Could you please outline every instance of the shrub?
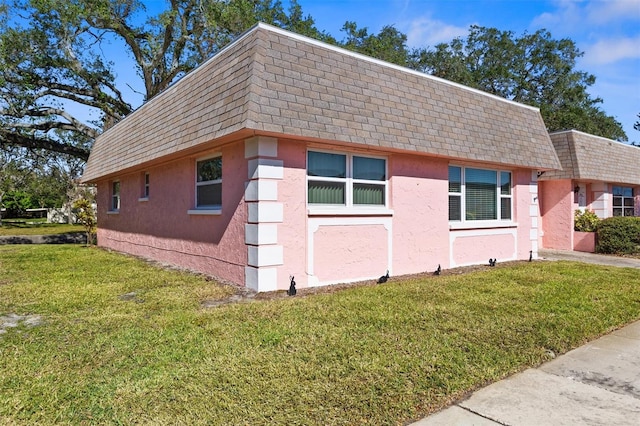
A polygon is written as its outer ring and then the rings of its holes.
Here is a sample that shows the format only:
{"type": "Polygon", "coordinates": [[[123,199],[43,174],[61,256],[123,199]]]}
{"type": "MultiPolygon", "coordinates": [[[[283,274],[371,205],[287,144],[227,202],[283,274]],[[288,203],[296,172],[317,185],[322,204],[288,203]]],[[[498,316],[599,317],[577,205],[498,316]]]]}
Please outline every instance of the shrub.
{"type": "Polygon", "coordinates": [[[594,212],[586,210],[585,211],[577,210],[574,213],[574,230],[581,232],[596,232],[597,227],[601,220],[594,212]]]}
{"type": "Polygon", "coordinates": [[[600,253],[623,254],[633,254],[640,253],[640,217],[612,217],[601,221],[597,228],[597,243],[596,252],[600,253]]]}
{"type": "Polygon", "coordinates": [[[91,200],[86,198],[82,198],[75,201],[73,205],[74,209],[76,209],[76,215],[78,222],[84,226],[87,238],[87,245],[91,246],[93,242],[93,236],[96,231],[97,223],[96,214],[92,204],[91,200]]]}

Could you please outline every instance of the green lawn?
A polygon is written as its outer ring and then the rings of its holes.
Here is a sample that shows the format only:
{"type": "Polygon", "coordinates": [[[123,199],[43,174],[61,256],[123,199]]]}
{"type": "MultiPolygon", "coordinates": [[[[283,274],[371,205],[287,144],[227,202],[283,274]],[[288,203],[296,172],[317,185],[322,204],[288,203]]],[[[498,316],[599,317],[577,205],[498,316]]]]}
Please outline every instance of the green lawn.
{"type": "Polygon", "coordinates": [[[0,236],[33,235],[50,235],[74,232],[84,232],[84,228],[80,225],[46,223],[46,220],[40,219],[25,220],[3,219],[0,228],[0,236]]]}
{"type": "Polygon", "coordinates": [[[440,408],[473,389],[549,359],[548,350],[559,354],[640,317],[640,276],[639,271],[564,262],[539,262],[505,265],[467,274],[403,280],[393,278],[385,285],[357,286],[340,291],[203,308],[201,302],[226,297],[231,289],[191,274],[162,270],[132,258],[98,249],[72,246],[0,246],[0,314],[40,315],[44,323],[36,327],[20,326],[0,335],[0,423],[134,424],[402,424],[440,408]]]}

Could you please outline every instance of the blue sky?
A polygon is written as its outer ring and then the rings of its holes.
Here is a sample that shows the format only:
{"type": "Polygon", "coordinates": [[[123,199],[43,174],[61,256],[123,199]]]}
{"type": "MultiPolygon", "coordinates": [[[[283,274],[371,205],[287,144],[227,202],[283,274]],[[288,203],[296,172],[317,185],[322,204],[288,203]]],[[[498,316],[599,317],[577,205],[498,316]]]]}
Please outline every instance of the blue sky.
{"type": "Polygon", "coordinates": [[[448,42],[455,37],[465,37],[471,24],[513,31],[517,35],[544,28],[551,32],[553,38],[569,38],[575,41],[579,49],[585,53],[577,65],[577,69],[596,75],[596,84],[590,87],[591,96],[603,98],[602,109],[622,123],[630,141],[640,141],[640,133],[632,128],[640,109],[640,0],[298,0],[304,13],[313,16],[318,29],[326,31],[338,39],[342,39],[345,35],[339,31],[346,20],[355,21],[359,27],[367,27],[370,33],[376,33],[385,25],[392,25],[408,36],[409,47],[433,46],[441,42],[448,42]]]}

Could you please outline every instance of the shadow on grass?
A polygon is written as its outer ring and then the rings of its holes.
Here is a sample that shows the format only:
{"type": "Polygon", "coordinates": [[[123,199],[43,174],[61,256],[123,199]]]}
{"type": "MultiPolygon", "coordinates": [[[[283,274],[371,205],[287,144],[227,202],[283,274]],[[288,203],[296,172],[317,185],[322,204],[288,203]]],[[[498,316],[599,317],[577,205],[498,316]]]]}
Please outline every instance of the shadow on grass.
{"type": "Polygon", "coordinates": [[[8,229],[14,228],[15,229],[24,229],[39,228],[52,227],[58,225],[56,224],[49,223],[45,221],[31,220],[24,220],[6,219],[2,219],[2,226],[8,229]]]}
{"type": "Polygon", "coordinates": [[[86,243],[86,234],[81,232],[71,233],[47,235],[17,236],[8,236],[0,237],[0,245],[11,244],[82,244],[86,243]]]}

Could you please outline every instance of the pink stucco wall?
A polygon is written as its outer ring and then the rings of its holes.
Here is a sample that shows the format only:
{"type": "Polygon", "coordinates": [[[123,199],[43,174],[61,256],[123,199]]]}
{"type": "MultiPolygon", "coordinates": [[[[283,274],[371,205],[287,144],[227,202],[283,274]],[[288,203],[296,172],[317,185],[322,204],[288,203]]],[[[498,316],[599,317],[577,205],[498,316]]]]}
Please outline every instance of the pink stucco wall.
{"type": "Polygon", "coordinates": [[[575,231],[574,234],[573,246],[573,250],[578,251],[591,253],[595,252],[595,242],[596,232],[579,232],[575,231]]]}
{"type": "Polygon", "coordinates": [[[282,180],[278,182],[278,201],[283,203],[283,223],[278,224],[278,240],[282,244],[284,264],[278,267],[278,288],[283,289],[288,288],[288,276],[295,276],[298,288],[308,287],[307,270],[307,218],[306,195],[306,157],[307,147],[305,143],[281,138],[278,142],[278,157],[283,160],[284,171],[282,180]]]}
{"type": "MultiPolygon", "coordinates": [[[[284,222],[278,226],[278,239],[283,248],[284,264],[278,268],[278,288],[284,289],[288,284],[286,278],[293,274],[300,289],[312,283],[335,282],[366,278],[377,278],[388,268],[396,275],[415,273],[433,270],[440,264],[445,268],[449,267],[448,240],[448,164],[446,160],[417,156],[396,154],[387,156],[389,176],[389,208],[394,211],[391,217],[382,214],[378,219],[391,222],[391,231],[378,224],[343,225],[345,218],[356,219],[348,216],[309,216],[306,202],[306,166],[307,144],[292,140],[280,139],[278,143],[278,156],[284,163],[284,179],[278,182],[278,200],[284,204],[284,222]],[[321,221],[323,225],[309,231],[309,221],[321,221]],[[388,232],[391,232],[392,259],[388,258],[388,232]],[[308,280],[311,272],[314,279],[308,280]]],[[[370,216],[363,216],[363,221],[376,221],[370,216]]],[[[342,152],[353,152],[348,148],[336,148],[342,152]]]]}
{"type": "Polygon", "coordinates": [[[452,232],[457,235],[452,244],[452,249],[455,265],[486,264],[488,263],[489,258],[495,258],[499,261],[510,260],[515,260],[517,250],[516,243],[516,238],[512,230],[506,229],[492,233],[488,232],[477,235],[467,235],[462,231],[452,232]]]}
{"type": "MultiPolygon", "coordinates": [[[[537,192],[531,189],[531,170],[513,169],[513,225],[508,227],[488,227],[472,230],[450,230],[448,218],[448,160],[416,155],[378,153],[386,156],[389,176],[389,209],[393,213],[363,216],[344,214],[313,216],[306,205],[306,162],[307,144],[288,140],[279,140],[278,156],[284,163],[284,179],[279,182],[278,200],[284,204],[284,221],[278,228],[278,238],[284,252],[284,264],[278,268],[278,288],[286,288],[288,275],[294,275],[300,288],[310,285],[379,277],[389,267],[393,276],[434,271],[439,264],[445,269],[454,266],[487,262],[489,253],[501,260],[527,259],[533,243],[537,242],[537,230],[532,237],[532,227],[538,224],[538,215],[532,217],[531,210],[532,204],[537,210],[537,192]]],[[[348,147],[335,147],[338,152],[354,152],[348,147]]]]}
{"type": "MultiPolygon", "coordinates": [[[[532,190],[532,170],[518,169],[513,172],[513,179],[515,186],[513,196],[513,221],[517,223],[517,242],[516,259],[528,259],[533,246],[533,242],[537,243],[540,225],[540,211],[539,192],[532,190]]],[[[537,181],[533,186],[537,190],[537,181]]]]}
{"type": "MultiPolygon", "coordinates": [[[[373,214],[347,212],[319,213],[306,205],[306,157],[308,148],[327,149],[326,145],[311,145],[298,140],[278,139],[277,154],[267,154],[268,159],[282,162],[282,178],[265,178],[277,181],[277,199],[268,201],[282,204],[282,222],[275,222],[278,240],[266,243],[267,248],[282,248],[282,260],[264,267],[274,271],[276,283],[268,288],[287,289],[290,275],[295,276],[299,288],[330,283],[379,278],[388,268],[393,276],[434,271],[440,264],[444,269],[465,264],[486,263],[489,257],[506,260],[527,258],[536,237],[531,231],[537,218],[531,216],[532,201],[536,195],[530,186],[531,172],[527,170],[513,170],[513,223],[507,226],[474,228],[468,224],[464,229],[452,230],[448,220],[448,160],[428,156],[366,151],[362,153],[387,157],[389,207],[373,214]]],[[[245,226],[248,220],[247,206],[244,201],[249,159],[245,157],[245,141],[239,141],[216,149],[116,178],[121,182],[121,208],[117,214],[108,214],[111,181],[99,181],[99,242],[102,246],[199,271],[239,284],[244,284],[249,252],[257,247],[245,245],[245,226]],[[223,206],[221,215],[193,215],[186,212],[194,208],[195,160],[220,151],[223,157],[223,206]],[[140,201],[145,170],[150,174],[150,195],[148,201],[140,201]]],[[[357,153],[352,147],[333,147],[343,153],[357,153]]]]}
{"type": "Polygon", "coordinates": [[[539,189],[541,204],[541,208],[543,236],[543,247],[550,249],[569,250],[573,249],[572,237],[573,231],[574,199],[572,182],[569,178],[562,180],[555,180],[543,181],[539,183],[539,189]]]}
{"type": "Polygon", "coordinates": [[[322,282],[341,282],[378,277],[383,274],[388,264],[388,246],[387,242],[388,232],[382,225],[343,225],[334,226],[320,226],[314,234],[314,266],[318,280],[322,282]]]}
{"type": "Polygon", "coordinates": [[[247,262],[247,251],[244,242],[244,226],[247,214],[243,199],[247,171],[243,143],[237,143],[221,149],[223,157],[223,205],[221,215],[191,215],[186,212],[195,206],[195,159],[217,151],[204,152],[195,157],[185,158],[145,170],[150,176],[150,195],[147,201],[138,201],[142,193],[143,171],[117,177],[120,182],[121,206],[117,214],[109,213],[110,199],[110,180],[98,182],[98,241],[101,246],[207,273],[229,281],[240,283],[244,281],[244,268],[247,262]]]}
{"type": "Polygon", "coordinates": [[[389,160],[390,188],[391,207],[394,211],[393,218],[393,271],[396,275],[416,273],[435,270],[439,264],[445,269],[450,266],[449,255],[448,194],[448,160],[411,155],[392,155],[389,160]]]}

